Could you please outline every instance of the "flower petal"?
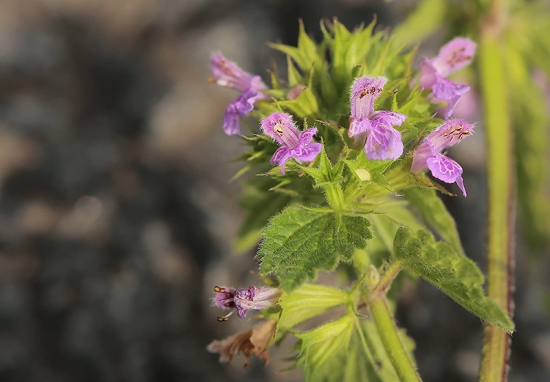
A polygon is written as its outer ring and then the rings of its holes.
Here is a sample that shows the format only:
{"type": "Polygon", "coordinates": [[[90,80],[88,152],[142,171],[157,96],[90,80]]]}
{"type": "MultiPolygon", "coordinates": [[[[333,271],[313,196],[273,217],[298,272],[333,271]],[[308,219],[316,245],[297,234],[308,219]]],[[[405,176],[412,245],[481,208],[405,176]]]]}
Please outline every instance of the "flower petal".
{"type": "Polygon", "coordinates": [[[221,53],[214,53],[211,57],[211,70],[217,84],[223,86],[234,88],[243,92],[251,87],[257,91],[265,88],[259,76],[253,76],[241,69],[238,65],[231,61],[226,59],[221,53]]]}
{"type": "Polygon", "coordinates": [[[443,181],[447,183],[451,183],[456,182],[462,192],[464,196],[467,196],[466,191],[463,184],[462,174],[463,170],[461,166],[455,161],[451,159],[444,155],[438,153],[438,154],[432,157],[427,158],[427,164],[434,177],[443,181]]]}
{"type": "Polygon", "coordinates": [[[431,60],[427,58],[424,58],[419,61],[419,66],[421,70],[420,74],[419,83],[421,88],[426,89],[431,89],[436,83],[439,77],[437,70],[431,60]]]}
{"type": "Polygon", "coordinates": [[[352,118],[348,132],[348,136],[351,138],[362,134],[367,132],[371,130],[371,124],[370,120],[366,117],[365,117],[357,119],[353,118],[352,118]]]}
{"type": "Polygon", "coordinates": [[[387,81],[386,77],[368,77],[364,76],[356,79],[352,86],[351,91],[350,103],[351,111],[351,116],[356,119],[366,117],[368,118],[374,111],[374,102],[379,96],[383,89],[383,88],[387,81]]]}
{"type": "Polygon", "coordinates": [[[473,133],[474,125],[466,122],[460,119],[448,119],[425,138],[425,141],[432,145],[434,154],[440,152],[444,149],[452,146],[473,133]]]}
{"type": "Polygon", "coordinates": [[[277,149],[271,158],[270,162],[279,166],[281,166],[281,172],[284,176],[285,173],[284,166],[287,161],[292,157],[292,149],[283,146],[277,149]]]}
{"type": "Polygon", "coordinates": [[[288,113],[276,112],[269,115],[269,116],[262,120],[261,124],[261,128],[264,133],[276,141],[282,146],[291,148],[295,148],[299,142],[299,132],[296,127],[292,118],[288,113]]]}
{"type": "Polygon", "coordinates": [[[372,128],[367,138],[365,148],[365,154],[369,160],[378,160],[397,159],[403,154],[403,144],[401,140],[401,134],[392,127],[385,124],[376,124],[372,123],[372,128]]]}
{"type": "Polygon", "coordinates": [[[401,126],[407,118],[407,116],[403,114],[391,111],[376,111],[371,118],[372,121],[380,124],[385,124],[389,126],[401,126]]]}
{"type": "Polygon", "coordinates": [[[458,37],[445,44],[440,50],[438,56],[432,59],[433,64],[441,76],[446,77],[453,72],[458,70],[470,64],[476,51],[476,44],[470,39],[462,37],[458,37]]]}
{"type": "Polygon", "coordinates": [[[259,96],[259,93],[251,89],[248,89],[236,99],[228,105],[224,118],[223,129],[227,135],[241,135],[240,129],[239,116],[245,117],[249,112],[253,110],[255,103],[259,96]]]}
{"type": "Polygon", "coordinates": [[[322,143],[313,142],[306,145],[301,145],[296,148],[292,150],[292,157],[299,161],[303,163],[308,163],[313,161],[316,157],[322,150],[322,143]]]}
{"type": "Polygon", "coordinates": [[[313,128],[309,128],[300,132],[299,135],[299,142],[302,144],[307,144],[311,142],[313,138],[313,137],[317,132],[317,130],[314,126],[313,128]]]}

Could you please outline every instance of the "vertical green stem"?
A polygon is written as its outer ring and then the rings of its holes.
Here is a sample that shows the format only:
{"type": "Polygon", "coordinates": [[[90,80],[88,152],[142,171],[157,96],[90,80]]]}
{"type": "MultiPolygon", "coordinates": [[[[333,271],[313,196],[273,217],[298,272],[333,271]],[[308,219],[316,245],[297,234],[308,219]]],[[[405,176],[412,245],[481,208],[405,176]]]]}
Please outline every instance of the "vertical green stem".
{"type": "Polygon", "coordinates": [[[387,305],[386,299],[384,295],[375,295],[370,302],[370,310],[375,324],[386,351],[399,377],[402,382],[416,382],[421,381],[420,377],[412,361],[407,354],[398,333],[397,328],[387,305]]]}
{"type": "MultiPolygon", "coordinates": [[[[514,262],[513,255],[515,188],[513,162],[512,135],[507,97],[507,82],[504,64],[506,62],[501,43],[501,25],[504,11],[502,2],[495,1],[482,28],[479,55],[480,72],[487,139],[487,152],[489,203],[488,254],[488,296],[496,300],[512,317],[513,313],[513,270],[514,262]]],[[[510,337],[505,331],[490,325],[486,325],[480,381],[488,382],[507,381],[507,365],[510,349],[510,337]]]]}

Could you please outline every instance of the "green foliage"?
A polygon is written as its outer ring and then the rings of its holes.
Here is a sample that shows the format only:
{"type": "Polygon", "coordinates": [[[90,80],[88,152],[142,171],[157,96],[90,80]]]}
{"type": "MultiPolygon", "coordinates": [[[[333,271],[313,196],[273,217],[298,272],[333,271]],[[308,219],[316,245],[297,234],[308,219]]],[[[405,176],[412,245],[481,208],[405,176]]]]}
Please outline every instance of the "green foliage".
{"type": "MultiPolygon", "coordinates": [[[[301,353],[296,364],[304,366],[305,381],[318,382],[354,382],[358,381],[375,382],[393,382],[399,379],[385,350],[381,339],[372,320],[356,317],[349,313],[339,319],[304,334],[298,334],[297,337],[307,336],[308,341],[299,342],[301,353]],[[329,335],[339,331],[340,340],[336,341],[329,335]]],[[[405,344],[406,349],[411,358],[415,343],[401,330],[399,334],[405,344]]]]}
{"type": "Polygon", "coordinates": [[[279,278],[282,288],[289,290],[296,288],[308,279],[315,280],[318,270],[332,270],[339,261],[350,261],[355,248],[365,248],[367,240],[373,237],[369,229],[370,221],[364,217],[344,215],[339,221],[334,211],[318,209],[307,209],[298,205],[293,205],[288,207],[281,213],[273,218],[263,233],[264,238],[256,258],[261,262],[259,271],[263,274],[274,274],[279,278]]]}
{"type": "Polygon", "coordinates": [[[413,235],[410,231],[404,228],[400,228],[395,236],[394,247],[394,253],[396,258],[404,267],[420,276],[441,290],[464,308],[488,323],[499,326],[509,332],[513,332],[514,326],[504,310],[491,299],[485,296],[482,287],[484,280],[482,273],[473,261],[459,255],[447,244],[443,242],[436,242],[431,234],[426,231],[420,230],[413,235]]]}
{"type": "Polygon", "coordinates": [[[297,333],[295,336],[301,340],[301,350],[299,364],[304,365],[304,377],[305,381],[335,381],[327,373],[326,364],[332,359],[341,352],[345,352],[349,347],[350,340],[354,327],[354,316],[347,314],[334,321],[329,322],[310,331],[302,333],[297,333]]]}
{"type": "Polygon", "coordinates": [[[428,226],[444,240],[451,245],[456,252],[462,255],[465,255],[461,244],[459,235],[454,220],[447,210],[440,198],[436,195],[435,190],[423,188],[411,188],[404,191],[404,197],[414,206],[428,226]]]}
{"type": "MultiPolygon", "coordinates": [[[[275,111],[291,114],[299,130],[316,127],[315,141],[323,144],[322,152],[309,164],[291,158],[284,167],[285,173],[268,163],[279,146],[266,136],[256,135],[244,138],[249,148],[241,158],[248,163],[234,178],[249,172],[253,174],[244,181],[241,204],[247,212],[236,244],[237,250],[246,250],[262,241],[256,257],[262,277],[275,276],[272,281],[283,290],[277,306],[264,311],[264,317],[278,318],[276,342],[294,333],[299,340],[295,348],[299,350],[296,365],[303,366],[306,381],[374,381],[419,380],[412,356],[413,342],[395,326],[388,305],[405,277],[426,279],[466,309],[488,323],[512,332],[515,328],[506,313],[482,291],[484,278],[477,266],[465,256],[455,223],[435,191],[453,195],[423,172],[414,175],[410,170],[415,148],[421,140],[444,121],[435,117],[437,105],[432,102],[430,89],[419,90],[416,49],[409,47],[442,26],[459,5],[437,0],[425,0],[407,22],[396,28],[394,36],[375,30],[375,22],[350,31],[336,20],[320,24],[324,38],[318,43],[309,37],[301,23],[297,47],[274,43],[270,46],[286,55],[288,71],[285,79],[278,78],[274,68],[271,73],[273,88],[263,92],[267,97],[257,101],[250,116],[260,121],[275,111]],[[368,160],[364,153],[365,137],[350,139],[348,135],[350,120],[350,86],[360,76],[386,76],[387,83],[374,105],[374,110],[391,110],[408,116],[399,129],[404,146],[404,154],[397,160],[368,160]],[[315,281],[319,271],[336,270],[338,287],[305,283],[315,281]],[[334,318],[338,318],[304,332],[298,331],[319,322],[322,316],[334,318]],[[356,312],[367,306],[375,320],[360,318],[356,312]],[[376,270],[388,269],[379,276],[376,270]]],[[[507,61],[514,89],[512,96],[517,121],[524,121],[528,126],[518,125],[518,173],[525,187],[520,193],[526,219],[532,219],[530,228],[539,241],[549,232],[546,208],[536,208],[547,198],[543,191],[547,179],[537,173],[546,171],[547,163],[536,162],[547,149],[542,136],[549,117],[544,112],[544,99],[526,67],[534,63],[544,64],[550,75],[550,69],[542,54],[519,54],[526,44],[539,45],[549,37],[539,37],[527,42],[519,35],[509,38],[512,42],[507,61]]],[[[540,32],[542,21],[536,26],[522,26],[540,32]]]]}
{"type": "Polygon", "coordinates": [[[332,308],[350,303],[349,293],[343,290],[321,285],[308,284],[304,284],[291,292],[285,292],[280,299],[279,304],[283,310],[278,323],[278,329],[284,328],[289,329],[299,324],[323,313],[332,308]]]}

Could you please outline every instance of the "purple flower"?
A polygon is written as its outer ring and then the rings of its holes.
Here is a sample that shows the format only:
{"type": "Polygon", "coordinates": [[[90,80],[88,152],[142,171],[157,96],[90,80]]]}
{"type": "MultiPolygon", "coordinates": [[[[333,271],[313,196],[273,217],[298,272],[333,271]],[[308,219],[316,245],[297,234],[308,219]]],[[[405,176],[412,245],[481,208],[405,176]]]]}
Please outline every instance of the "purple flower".
{"type": "Polygon", "coordinates": [[[276,288],[251,286],[245,289],[237,289],[229,287],[224,287],[216,286],[214,290],[216,294],[213,300],[214,304],[215,305],[224,309],[233,309],[230,313],[222,317],[218,317],[218,322],[226,321],[231,314],[236,310],[238,318],[242,318],[246,317],[248,310],[259,310],[267,308],[274,305],[277,301],[281,294],[280,289],[276,288]]]}
{"type": "Polygon", "coordinates": [[[234,63],[228,60],[220,53],[216,53],[211,56],[211,69],[214,77],[208,80],[222,86],[230,87],[242,92],[243,94],[234,101],[230,103],[226,111],[224,118],[223,128],[227,135],[241,135],[240,129],[239,116],[244,117],[253,110],[256,100],[268,98],[261,92],[267,89],[260,76],[254,76],[244,71],[234,63]]]}
{"type": "Polygon", "coordinates": [[[456,84],[446,78],[449,74],[466,66],[471,63],[476,49],[476,44],[469,39],[461,37],[457,37],[442,47],[438,55],[432,59],[424,58],[418,63],[421,69],[419,82],[421,88],[427,89],[431,89],[435,100],[447,101],[447,106],[444,112],[444,118],[446,119],[450,117],[461,96],[471,89],[469,86],[456,84]]]}
{"type": "Polygon", "coordinates": [[[396,159],[400,157],[403,152],[403,145],[400,132],[391,126],[399,126],[406,120],[407,116],[400,113],[389,111],[374,111],[374,103],[382,91],[387,79],[383,77],[362,77],[355,80],[351,89],[350,105],[351,109],[350,126],[348,133],[349,137],[362,142],[366,138],[366,142],[364,148],[365,154],[369,160],[377,160],[396,159]]]}
{"type": "Polygon", "coordinates": [[[462,167],[455,161],[440,153],[444,149],[454,145],[473,132],[473,125],[465,122],[459,119],[454,119],[446,121],[425,138],[421,142],[414,151],[411,172],[417,173],[428,167],[434,177],[448,183],[456,182],[465,197],[467,196],[462,177],[462,167]]]}
{"type": "Polygon", "coordinates": [[[271,159],[271,163],[281,166],[281,173],[284,174],[284,164],[291,158],[293,158],[301,163],[308,163],[314,160],[317,155],[322,151],[322,145],[316,142],[312,142],[314,136],[317,132],[317,128],[310,128],[300,132],[296,127],[290,115],[282,112],[275,112],[270,115],[261,122],[261,127],[264,133],[279,143],[281,146],[273,155],[271,159]]]}

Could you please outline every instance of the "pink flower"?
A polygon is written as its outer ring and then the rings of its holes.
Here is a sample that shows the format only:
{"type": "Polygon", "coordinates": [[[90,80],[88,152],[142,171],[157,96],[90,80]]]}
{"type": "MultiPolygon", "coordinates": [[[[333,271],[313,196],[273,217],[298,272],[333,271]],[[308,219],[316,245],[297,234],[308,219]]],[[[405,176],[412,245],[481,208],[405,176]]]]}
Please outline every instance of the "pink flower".
{"type": "Polygon", "coordinates": [[[451,116],[462,95],[470,90],[470,86],[456,84],[446,78],[450,74],[470,64],[475,53],[476,48],[476,44],[469,39],[461,37],[457,37],[442,47],[438,55],[432,59],[424,58],[419,62],[421,72],[419,81],[421,88],[427,89],[431,89],[435,100],[447,101],[447,106],[444,112],[444,118],[447,119],[451,116]]]}
{"type": "Polygon", "coordinates": [[[302,163],[307,163],[313,161],[318,154],[322,151],[322,144],[313,141],[313,137],[317,132],[316,127],[300,131],[296,127],[292,118],[288,113],[276,112],[270,115],[261,122],[261,127],[264,133],[279,143],[281,146],[273,155],[271,159],[271,163],[281,166],[281,173],[284,174],[284,165],[289,159],[293,158],[302,163]]]}
{"type": "Polygon", "coordinates": [[[462,175],[463,169],[457,162],[440,153],[444,149],[454,145],[473,132],[473,125],[465,122],[459,119],[452,119],[446,121],[425,138],[421,142],[414,151],[411,172],[417,173],[428,167],[434,177],[448,183],[456,182],[465,197],[467,196],[463,181],[462,175]]]}
{"type": "Polygon", "coordinates": [[[350,104],[351,112],[350,125],[348,133],[350,138],[357,137],[361,140],[366,139],[364,151],[368,159],[374,160],[398,159],[403,152],[403,145],[400,132],[391,126],[399,126],[404,122],[407,117],[406,115],[390,111],[374,111],[374,103],[382,91],[387,81],[386,77],[362,77],[356,79],[351,88],[350,104]]]}

